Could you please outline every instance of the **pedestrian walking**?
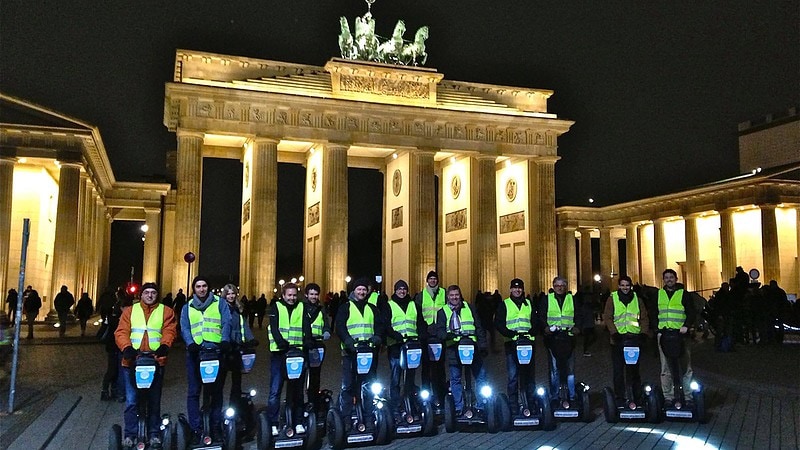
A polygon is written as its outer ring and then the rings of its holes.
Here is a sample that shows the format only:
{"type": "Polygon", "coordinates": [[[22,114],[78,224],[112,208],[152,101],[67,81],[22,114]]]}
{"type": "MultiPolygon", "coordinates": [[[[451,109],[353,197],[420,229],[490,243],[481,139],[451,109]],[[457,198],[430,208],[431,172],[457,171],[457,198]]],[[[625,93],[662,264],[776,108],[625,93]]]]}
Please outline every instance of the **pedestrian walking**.
{"type": "Polygon", "coordinates": [[[74,296],[68,291],[68,287],[66,285],[62,285],[60,291],[56,296],[54,300],[54,306],[58,314],[59,326],[59,336],[61,337],[65,336],[67,325],[67,320],[70,310],[75,303],[74,296]]]}
{"type": "Polygon", "coordinates": [[[33,327],[34,323],[38,316],[42,303],[37,291],[28,286],[23,304],[24,313],[28,324],[28,330],[27,339],[34,339],[33,327]]]}
{"type": "Polygon", "coordinates": [[[85,336],[86,326],[88,320],[94,312],[94,309],[92,301],[88,294],[89,293],[84,292],[78,302],[75,309],[75,314],[79,320],[81,331],[81,337],[85,336]]]}

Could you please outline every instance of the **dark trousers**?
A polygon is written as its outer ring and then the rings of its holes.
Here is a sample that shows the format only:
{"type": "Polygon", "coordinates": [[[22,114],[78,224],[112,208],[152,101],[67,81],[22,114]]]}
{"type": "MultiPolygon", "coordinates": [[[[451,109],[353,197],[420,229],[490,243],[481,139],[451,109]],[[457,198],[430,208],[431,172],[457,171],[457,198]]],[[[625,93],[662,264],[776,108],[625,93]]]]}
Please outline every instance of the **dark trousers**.
{"type": "Polygon", "coordinates": [[[319,406],[320,398],[320,386],[321,366],[317,367],[308,367],[308,376],[307,393],[308,401],[315,405],[315,406],[319,406]]]}
{"type": "Polygon", "coordinates": [[[519,404],[518,391],[524,389],[529,403],[535,398],[535,377],[534,364],[535,358],[531,355],[531,363],[524,365],[517,364],[516,347],[513,342],[506,342],[504,345],[507,373],[508,373],[507,386],[507,394],[512,408],[519,404]]]}
{"type": "Polygon", "coordinates": [[[582,330],[583,340],[583,353],[590,353],[590,349],[593,344],[597,339],[595,330],[594,326],[589,328],[585,328],[582,330]]]}
{"type": "Polygon", "coordinates": [[[38,311],[34,313],[30,313],[26,314],[27,323],[28,327],[28,331],[27,338],[31,339],[34,337],[33,332],[33,328],[35,320],[38,315],[38,311]]]}
{"type": "Polygon", "coordinates": [[[119,350],[115,348],[111,349],[106,349],[107,357],[107,366],[102,385],[102,391],[108,392],[109,390],[116,394],[118,390],[117,381],[119,374],[120,365],[119,358],[119,350]]]}
{"type": "Polygon", "coordinates": [[[59,336],[64,336],[66,332],[67,325],[68,311],[58,311],[57,313],[59,321],[59,336]]]}
{"type": "MultiPolygon", "coordinates": [[[[194,432],[198,433],[203,430],[201,417],[200,404],[200,394],[203,393],[203,405],[208,408],[210,415],[210,424],[212,429],[219,429],[222,419],[222,406],[223,388],[222,377],[218,376],[214,383],[203,384],[200,373],[199,364],[199,353],[187,352],[186,364],[188,388],[187,397],[187,416],[190,427],[194,432]]],[[[224,369],[224,367],[220,367],[220,374],[224,369]]]]}
{"type": "Polygon", "coordinates": [[[360,395],[361,386],[356,384],[359,378],[366,382],[370,382],[375,379],[376,373],[376,365],[377,355],[373,355],[373,363],[368,373],[363,375],[358,375],[356,358],[355,354],[344,351],[341,359],[342,367],[342,379],[340,399],[340,408],[344,417],[346,422],[349,421],[350,414],[352,413],[353,400],[355,396],[360,395]]]}
{"type": "Polygon", "coordinates": [[[613,344],[611,350],[613,377],[613,382],[615,394],[617,400],[639,400],[642,394],[640,373],[638,364],[630,365],[626,364],[624,359],[623,344],[613,344]],[[625,379],[627,378],[632,387],[633,399],[627,399],[625,379]]]}
{"type": "Polygon", "coordinates": [[[140,393],[135,384],[135,371],[133,368],[123,367],[122,370],[125,383],[124,435],[125,437],[136,438],[138,433],[138,415],[137,396],[141,395],[143,401],[147,401],[147,422],[149,437],[155,437],[159,435],[161,418],[160,408],[164,371],[163,367],[157,366],[152,385],[147,389],[140,393]]]}
{"type": "MultiPolygon", "coordinates": [[[[284,382],[283,366],[285,363],[285,353],[279,352],[272,352],[270,359],[270,391],[267,406],[267,412],[271,424],[277,425],[279,423],[280,397],[284,382]]],[[[301,376],[298,380],[292,380],[287,383],[287,409],[292,412],[293,423],[298,424],[302,420],[303,410],[303,397],[302,380],[305,379],[301,376]]]]}
{"type": "Polygon", "coordinates": [[[224,386],[228,373],[231,375],[231,383],[229,400],[229,404],[237,404],[241,396],[241,381],[242,377],[241,368],[241,362],[240,353],[237,351],[233,351],[226,360],[224,366],[224,370],[220,371],[221,384],[224,386]]]}
{"type": "Polygon", "coordinates": [[[421,383],[423,387],[429,389],[437,404],[442,404],[447,392],[445,369],[444,366],[445,352],[443,348],[440,361],[430,361],[430,353],[427,342],[423,342],[423,357],[421,367],[421,383]]]}
{"type": "MultiPolygon", "coordinates": [[[[390,369],[390,401],[394,408],[398,408],[401,404],[401,386],[403,374],[403,370],[400,365],[400,349],[398,344],[396,349],[389,347],[387,352],[390,369]]],[[[402,393],[407,394],[411,392],[415,389],[415,382],[416,369],[407,370],[405,382],[402,387],[402,393]]]]}

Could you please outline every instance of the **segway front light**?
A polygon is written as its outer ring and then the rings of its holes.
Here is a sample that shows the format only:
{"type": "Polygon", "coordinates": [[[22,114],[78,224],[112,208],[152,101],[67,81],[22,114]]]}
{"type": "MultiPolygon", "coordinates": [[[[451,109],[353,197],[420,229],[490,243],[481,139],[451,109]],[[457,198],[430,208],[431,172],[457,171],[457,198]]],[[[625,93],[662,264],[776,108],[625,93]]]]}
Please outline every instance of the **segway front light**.
{"type": "Polygon", "coordinates": [[[484,398],[488,398],[492,396],[492,388],[489,386],[484,386],[480,388],[480,393],[484,398]]]}
{"type": "Polygon", "coordinates": [[[257,393],[256,389],[251,389],[249,392],[250,397],[253,398],[255,397],[257,393]]]}
{"type": "Polygon", "coordinates": [[[696,392],[700,390],[700,384],[695,381],[691,381],[690,384],[690,388],[691,390],[696,392]]]}
{"type": "Polygon", "coordinates": [[[376,382],[371,384],[370,389],[373,395],[377,396],[381,393],[383,389],[382,384],[376,382]]]}
{"type": "Polygon", "coordinates": [[[545,395],[545,389],[541,387],[540,387],[536,389],[536,394],[541,397],[545,395]]]}
{"type": "Polygon", "coordinates": [[[430,391],[423,389],[420,393],[420,398],[424,401],[428,400],[430,397],[430,391]]]}
{"type": "Polygon", "coordinates": [[[652,390],[652,387],[649,385],[645,385],[644,388],[645,392],[649,394],[652,390]]]}
{"type": "Polygon", "coordinates": [[[234,417],[235,413],[235,410],[232,408],[230,407],[225,410],[225,417],[229,419],[234,417]]]}

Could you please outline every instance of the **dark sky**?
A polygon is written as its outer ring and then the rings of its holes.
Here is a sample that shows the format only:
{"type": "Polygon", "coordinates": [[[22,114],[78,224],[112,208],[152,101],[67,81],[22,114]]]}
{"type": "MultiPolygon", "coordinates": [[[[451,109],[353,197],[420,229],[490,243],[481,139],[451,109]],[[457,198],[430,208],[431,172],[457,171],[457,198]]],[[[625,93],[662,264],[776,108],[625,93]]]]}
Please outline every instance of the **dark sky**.
{"type": "MultiPolygon", "coordinates": [[[[672,2],[615,2],[431,0],[378,0],[372,8],[379,34],[389,35],[397,19],[405,19],[409,38],[420,25],[429,25],[428,64],[450,79],[555,90],[549,110],[577,123],[559,141],[560,162],[556,165],[558,205],[586,205],[590,196],[601,206],[669,192],[738,174],[737,123],[800,105],[800,0],[782,1],[672,2]]],[[[164,83],[171,80],[176,48],[318,65],[337,55],[338,16],[346,15],[351,22],[367,8],[361,0],[105,2],[87,1],[5,1],[0,2],[0,90],[99,125],[117,180],[146,181],[163,179],[166,151],[175,148],[175,136],[163,127],[164,83]]],[[[278,205],[288,222],[279,225],[279,238],[285,242],[277,257],[299,265],[302,225],[292,223],[302,219],[302,192],[283,193],[278,205]]],[[[281,166],[281,186],[284,191],[302,189],[303,168],[281,166]]],[[[215,176],[233,179],[241,176],[241,168],[205,161],[215,176]]],[[[237,256],[219,256],[219,273],[237,272],[227,261],[237,256]]],[[[351,179],[375,184],[376,177],[351,171],[351,179]]],[[[203,242],[203,254],[231,254],[208,243],[203,242]]],[[[218,203],[236,207],[239,198],[222,196],[218,203]]],[[[203,214],[229,214],[223,209],[206,210],[203,214]]],[[[233,250],[238,249],[238,239],[233,231],[233,250]]]]}

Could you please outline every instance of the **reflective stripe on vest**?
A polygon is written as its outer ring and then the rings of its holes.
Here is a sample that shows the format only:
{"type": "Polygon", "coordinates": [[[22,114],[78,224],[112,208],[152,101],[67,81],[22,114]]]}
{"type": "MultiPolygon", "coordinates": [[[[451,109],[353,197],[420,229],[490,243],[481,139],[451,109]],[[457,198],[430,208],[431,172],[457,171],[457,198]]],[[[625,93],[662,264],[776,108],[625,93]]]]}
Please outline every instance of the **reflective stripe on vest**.
{"type": "Polygon", "coordinates": [[[614,310],[613,320],[619,334],[629,333],[638,334],[642,331],[639,324],[640,312],[637,293],[633,292],[633,300],[627,306],[623,304],[619,298],[619,292],[612,292],[612,298],[614,310]]]}
{"type": "Polygon", "coordinates": [[[437,288],[437,294],[435,299],[432,298],[426,285],[422,292],[422,299],[421,306],[423,317],[426,323],[430,326],[435,321],[437,312],[445,306],[445,294],[443,289],[437,288]]]}
{"type": "MultiPolygon", "coordinates": [[[[372,309],[365,304],[363,316],[353,300],[349,302],[349,316],[346,323],[347,329],[351,337],[355,340],[367,340],[374,336],[374,330],[375,318],[372,309]]],[[[344,350],[344,343],[340,344],[344,350]]]]}
{"type": "Polygon", "coordinates": [[[686,319],[686,314],[682,304],[682,300],[684,289],[679,289],[674,292],[670,299],[664,289],[660,289],[658,293],[658,310],[659,308],[658,325],[658,329],[680,329],[683,325],[686,319]]]}
{"type": "Polygon", "coordinates": [[[557,326],[570,332],[574,325],[574,306],[573,295],[567,293],[563,303],[563,307],[559,307],[558,302],[554,293],[548,293],[548,303],[547,322],[548,326],[557,326]]]}
{"type": "Polygon", "coordinates": [[[195,308],[190,300],[188,312],[193,341],[199,345],[204,341],[218,343],[222,341],[222,327],[221,314],[219,310],[219,297],[213,296],[212,301],[204,311],[200,311],[195,308]]]}
{"type": "Polygon", "coordinates": [[[150,350],[156,350],[161,346],[160,342],[162,335],[163,320],[164,308],[163,304],[158,304],[152,311],[148,320],[145,319],[144,311],[140,303],[137,303],[132,306],[130,323],[131,327],[130,339],[133,348],[137,350],[140,348],[145,332],[147,333],[149,346],[150,350]]]}
{"type": "MultiPolygon", "coordinates": [[[[531,327],[531,322],[532,308],[530,303],[527,299],[523,299],[522,305],[518,308],[516,303],[511,298],[506,298],[504,302],[506,309],[506,327],[510,330],[515,332],[526,333],[530,331],[531,327]]],[[[512,338],[504,337],[505,342],[515,340],[512,338]]]]}
{"type": "MultiPolygon", "coordinates": [[[[275,306],[278,313],[278,333],[288,342],[290,346],[302,347],[303,341],[303,326],[304,305],[302,302],[298,302],[297,306],[293,309],[290,316],[288,308],[282,303],[276,301],[275,306]]],[[[270,342],[270,351],[276,352],[279,351],[277,343],[273,338],[270,342]]],[[[271,326],[268,326],[268,336],[272,336],[271,326]]]]}
{"type": "Polygon", "coordinates": [[[310,325],[311,333],[314,338],[321,339],[323,336],[323,332],[324,322],[322,309],[319,309],[316,317],[310,325]]]}
{"type": "MultiPolygon", "coordinates": [[[[417,337],[418,335],[416,327],[417,317],[417,308],[413,301],[409,301],[405,311],[403,311],[399,304],[393,300],[389,299],[388,303],[391,308],[392,315],[391,318],[391,326],[393,330],[405,337],[417,337]]],[[[397,343],[394,339],[388,338],[388,344],[391,345],[397,343]]]]}
{"type": "MultiPolygon", "coordinates": [[[[459,317],[461,321],[461,333],[474,337],[476,333],[475,322],[470,308],[465,303],[460,309],[459,317]]],[[[453,332],[450,326],[453,312],[449,306],[442,308],[445,314],[447,324],[446,327],[447,332],[453,332]]],[[[447,340],[448,345],[453,344],[459,338],[447,340]]]]}

